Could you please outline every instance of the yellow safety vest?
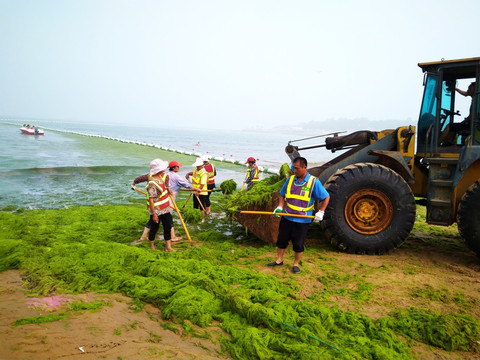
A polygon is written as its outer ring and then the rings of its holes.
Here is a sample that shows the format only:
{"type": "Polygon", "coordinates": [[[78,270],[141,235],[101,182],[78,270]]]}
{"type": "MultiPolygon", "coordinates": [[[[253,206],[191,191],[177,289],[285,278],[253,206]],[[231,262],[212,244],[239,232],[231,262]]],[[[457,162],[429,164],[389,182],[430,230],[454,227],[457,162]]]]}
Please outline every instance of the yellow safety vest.
{"type": "Polygon", "coordinates": [[[205,166],[204,165],[204,169],[208,172],[208,179],[207,184],[214,184],[215,182],[215,168],[213,164],[210,163],[205,166]]]}
{"type": "Polygon", "coordinates": [[[289,180],[286,191],[285,197],[287,204],[286,213],[290,209],[294,211],[290,213],[301,213],[306,214],[306,212],[314,208],[314,204],[309,206],[313,189],[314,182],[316,178],[311,175],[306,185],[305,183],[298,185],[294,185],[294,180],[295,176],[293,174],[289,180]],[[292,193],[292,187],[300,188],[300,194],[292,193]]]}
{"type": "MultiPolygon", "coordinates": [[[[166,179],[168,175],[168,173],[164,173],[164,176],[163,174],[162,179],[163,183],[167,182],[166,181],[166,179]]],[[[152,176],[149,172],[148,176],[149,182],[150,180],[152,177],[152,176]]]]}
{"type": "MultiPolygon", "coordinates": [[[[157,201],[155,203],[154,201],[154,206],[159,208],[161,210],[168,208],[170,202],[169,197],[169,195],[164,183],[154,179],[150,179],[147,184],[146,186],[147,198],[147,206],[149,206],[149,200],[148,187],[151,185],[155,187],[160,191],[160,195],[157,197],[157,201]]],[[[163,181],[164,177],[162,177],[163,181]]]]}
{"type": "MultiPolygon", "coordinates": [[[[257,166],[254,166],[255,171],[254,173],[253,180],[252,178],[251,182],[259,182],[259,178],[258,175],[259,171],[257,166]]],[[[250,175],[250,173],[251,169],[250,167],[247,171],[247,179],[250,175]]]]}
{"type": "MultiPolygon", "coordinates": [[[[208,193],[207,191],[206,193],[207,187],[207,183],[203,184],[201,184],[201,180],[204,175],[208,173],[206,171],[202,166],[202,170],[197,171],[196,167],[193,172],[192,177],[192,186],[200,189],[201,190],[200,195],[207,195],[208,193]]],[[[208,180],[208,176],[207,174],[207,178],[208,180]]]]}

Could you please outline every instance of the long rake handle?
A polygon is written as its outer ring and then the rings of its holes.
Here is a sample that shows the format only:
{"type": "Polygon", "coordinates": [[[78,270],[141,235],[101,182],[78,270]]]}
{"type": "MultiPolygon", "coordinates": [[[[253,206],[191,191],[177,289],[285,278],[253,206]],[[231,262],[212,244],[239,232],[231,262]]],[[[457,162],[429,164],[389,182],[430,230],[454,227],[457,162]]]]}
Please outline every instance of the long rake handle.
{"type": "Polygon", "coordinates": [[[196,199],[197,197],[198,202],[200,205],[203,211],[206,213],[206,209],[205,208],[200,200],[199,196],[195,193],[196,199]]]}
{"type": "Polygon", "coordinates": [[[140,193],[144,195],[148,195],[147,194],[146,192],[141,190],[136,187],[134,187],[134,191],[135,190],[140,193]]]}
{"type": "Polygon", "coordinates": [[[185,207],[193,193],[190,193],[190,194],[186,200],[182,207],[182,209],[185,207]]]}
{"type": "Polygon", "coordinates": [[[173,198],[170,194],[169,192],[169,196],[174,206],[175,210],[177,213],[184,229],[190,243],[192,242],[192,240],[190,236],[187,228],[181,215],[180,211],[177,206],[173,198]]]}
{"type": "MultiPolygon", "coordinates": [[[[240,214],[244,214],[261,215],[269,215],[273,216],[273,214],[272,212],[260,211],[239,211],[240,214]]],[[[308,215],[293,214],[283,213],[278,213],[274,215],[281,216],[297,217],[302,218],[309,218],[314,219],[314,216],[308,215]]]]}

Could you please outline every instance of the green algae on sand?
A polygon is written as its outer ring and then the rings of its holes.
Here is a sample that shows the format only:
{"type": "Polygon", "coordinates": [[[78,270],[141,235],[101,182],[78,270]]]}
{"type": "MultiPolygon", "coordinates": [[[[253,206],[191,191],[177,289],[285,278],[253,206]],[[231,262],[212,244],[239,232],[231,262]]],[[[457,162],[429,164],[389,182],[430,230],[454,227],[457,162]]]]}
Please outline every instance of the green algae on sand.
{"type": "MultiPolygon", "coordinates": [[[[298,287],[296,279],[286,279],[240,265],[243,259],[263,257],[272,249],[260,243],[257,247],[247,246],[236,238],[217,231],[213,222],[198,230],[191,229],[194,247],[184,243],[176,245],[182,251],[171,253],[150,250],[147,243],[137,247],[128,245],[142,232],[146,217],[144,207],[131,206],[98,206],[53,210],[34,210],[21,213],[0,212],[0,270],[17,269],[21,271],[25,287],[31,295],[50,295],[54,293],[117,292],[156,306],[162,311],[162,316],[177,324],[187,320],[201,327],[209,327],[216,323],[226,333],[220,339],[224,349],[237,359],[297,358],[302,359],[346,359],[411,358],[410,347],[398,334],[424,342],[423,337],[408,333],[408,328],[400,330],[395,323],[396,315],[381,321],[376,321],[358,312],[343,310],[336,306],[328,306],[305,299],[299,299],[295,293],[298,287]],[[333,346],[328,346],[314,339],[321,340],[333,346]]],[[[462,331],[468,326],[470,333],[464,332],[466,343],[473,344],[480,325],[473,319],[459,317],[449,324],[449,331],[462,331]]],[[[440,336],[434,345],[446,349],[452,348],[440,336]]],[[[430,318],[416,316],[419,328],[430,318]]],[[[444,331],[442,327],[429,324],[432,332],[444,331]]]]}

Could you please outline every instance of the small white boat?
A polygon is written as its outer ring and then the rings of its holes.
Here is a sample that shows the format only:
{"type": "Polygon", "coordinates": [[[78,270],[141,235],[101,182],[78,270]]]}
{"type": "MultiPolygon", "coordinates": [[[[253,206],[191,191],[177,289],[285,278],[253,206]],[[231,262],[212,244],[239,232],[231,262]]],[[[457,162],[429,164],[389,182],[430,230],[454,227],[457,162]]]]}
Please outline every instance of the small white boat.
{"type": "Polygon", "coordinates": [[[21,134],[30,135],[44,135],[44,131],[41,129],[34,127],[21,127],[20,130],[23,133],[21,134]]]}

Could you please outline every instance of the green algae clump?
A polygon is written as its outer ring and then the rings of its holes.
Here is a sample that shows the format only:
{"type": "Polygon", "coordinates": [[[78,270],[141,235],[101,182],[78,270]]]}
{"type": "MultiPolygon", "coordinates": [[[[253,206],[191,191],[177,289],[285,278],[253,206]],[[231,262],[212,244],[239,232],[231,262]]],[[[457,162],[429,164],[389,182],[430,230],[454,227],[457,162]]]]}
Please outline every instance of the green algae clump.
{"type": "Polygon", "coordinates": [[[228,211],[233,213],[239,210],[246,209],[250,207],[263,207],[272,201],[272,194],[277,193],[282,187],[285,181],[285,178],[279,175],[273,175],[260,181],[251,187],[250,189],[239,192],[231,196],[228,200],[226,204],[228,211]]]}
{"type": "Polygon", "coordinates": [[[479,351],[478,340],[480,336],[480,324],[476,319],[469,315],[465,314],[443,314],[430,310],[423,310],[414,307],[407,309],[399,309],[393,312],[390,317],[378,320],[383,324],[391,328],[403,336],[450,351],[479,351]]]}
{"type": "Polygon", "coordinates": [[[221,190],[224,195],[228,195],[233,194],[233,193],[237,188],[237,184],[233,179],[229,179],[222,182],[220,185],[221,190]]]}
{"type": "Polygon", "coordinates": [[[31,324],[39,324],[57,321],[64,319],[67,316],[63,313],[59,314],[61,315],[50,314],[37,316],[26,318],[21,318],[15,321],[12,325],[13,326],[17,326],[31,324]]]}
{"type": "Polygon", "coordinates": [[[293,173],[290,167],[287,163],[284,163],[280,168],[279,173],[280,177],[285,178],[287,178],[294,174],[293,173]]]}
{"type": "Polygon", "coordinates": [[[187,223],[190,224],[198,224],[202,219],[202,212],[200,209],[188,208],[187,209],[181,212],[183,220],[187,223]]]}

